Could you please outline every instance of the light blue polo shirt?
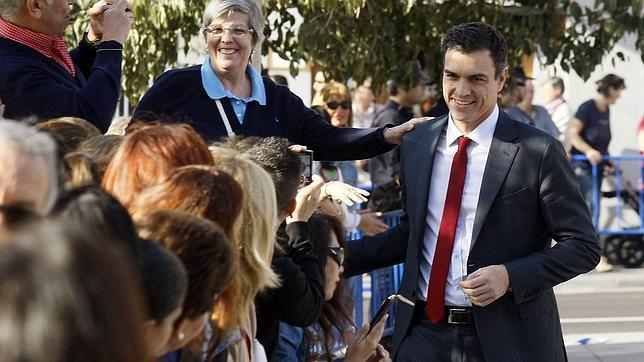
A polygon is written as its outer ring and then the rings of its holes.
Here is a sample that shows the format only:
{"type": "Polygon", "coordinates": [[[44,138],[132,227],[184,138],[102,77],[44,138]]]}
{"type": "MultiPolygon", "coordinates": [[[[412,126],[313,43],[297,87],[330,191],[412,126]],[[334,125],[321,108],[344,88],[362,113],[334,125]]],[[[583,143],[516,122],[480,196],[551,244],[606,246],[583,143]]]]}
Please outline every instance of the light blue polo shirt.
{"type": "Polygon", "coordinates": [[[212,99],[218,99],[229,98],[237,118],[242,125],[247,105],[250,101],[256,101],[261,105],[266,105],[266,96],[264,84],[262,78],[251,64],[247,65],[247,72],[250,78],[252,91],[251,96],[246,98],[239,98],[230,91],[224,88],[223,84],[216,74],[212,67],[209,56],[206,56],[201,68],[202,84],[208,96],[212,99]]]}

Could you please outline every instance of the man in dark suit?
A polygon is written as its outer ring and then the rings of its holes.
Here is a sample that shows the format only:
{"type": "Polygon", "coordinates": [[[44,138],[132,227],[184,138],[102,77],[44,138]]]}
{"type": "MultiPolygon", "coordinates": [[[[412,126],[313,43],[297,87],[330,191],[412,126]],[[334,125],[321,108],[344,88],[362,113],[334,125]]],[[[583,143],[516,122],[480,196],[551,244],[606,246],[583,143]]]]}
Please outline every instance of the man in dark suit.
{"type": "Polygon", "coordinates": [[[405,261],[406,268],[399,293],[415,302],[415,307],[398,303],[392,350],[397,361],[565,361],[566,357],[553,286],[593,269],[599,259],[599,248],[595,231],[562,146],[556,139],[537,129],[512,120],[498,108],[496,101],[507,77],[507,43],[495,29],[483,22],[457,25],[445,34],[442,45],[444,57],[443,92],[450,114],[420,125],[404,137],[401,147],[401,178],[404,214],[399,225],[381,234],[348,244],[345,274],[351,275],[405,261]]]}

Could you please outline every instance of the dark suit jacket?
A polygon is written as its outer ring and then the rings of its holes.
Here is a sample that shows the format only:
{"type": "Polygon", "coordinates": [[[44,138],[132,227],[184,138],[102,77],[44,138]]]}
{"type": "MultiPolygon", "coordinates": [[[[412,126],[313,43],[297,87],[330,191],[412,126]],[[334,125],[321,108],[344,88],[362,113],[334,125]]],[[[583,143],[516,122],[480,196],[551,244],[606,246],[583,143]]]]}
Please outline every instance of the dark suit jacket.
{"type": "MultiPolygon", "coordinates": [[[[504,113],[500,112],[484,173],[475,220],[468,263],[468,274],[487,265],[504,264],[509,272],[511,291],[486,307],[474,307],[474,315],[480,343],[487,361],[565,361],[566,357],[553,287],[591,269],[598,263],[600,250],[591,218],[578,189],[577,182],[561,145],[556,139],[537,129],[512,120],[504,113]],[[551,238],[558,242],[551,248],[551,238]]],[[[433,160],[439,138],[448,123],[445,116],[419,126],[404,137],[402,145],[401,177],[404,213],[399,225],[381,234],[348,243],[345,273],[351,275],[406,261],[400,293],[413,300],[418,299],[417,286],[433,160]]],[[[393,341],[394,355],[411,324],[413,308],[399,302],[393,341]]]]}

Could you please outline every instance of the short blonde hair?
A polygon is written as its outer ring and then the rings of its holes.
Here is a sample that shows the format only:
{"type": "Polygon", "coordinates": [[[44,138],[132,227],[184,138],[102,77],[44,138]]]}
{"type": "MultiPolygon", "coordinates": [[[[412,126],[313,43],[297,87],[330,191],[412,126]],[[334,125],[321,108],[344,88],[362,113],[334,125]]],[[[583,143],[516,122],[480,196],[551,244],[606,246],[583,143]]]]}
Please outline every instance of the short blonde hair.
{"type": "MultiPolygon", "coordinates": [[[[342,101],[352,101],[352,95],[350,91],[346,85],[342,83],[335,81],[329,81],[320,91],[320,96],[324,105],[332,99],[339,99],[342,101]]],[[[347,121],[347,127],[353,127],[352,119],[353,113],[351,108],[349,108],[350,113],[349,117],[347,121]]]]}
{"type": "MultiPolygon", "coordinates": [[[[247,156],[229,148],[219,147],[210,147],[217,168],[229,174],[241,185],[245,195],[242,207],[243,223],[239,234],[238,243],[240,258],[240,271],[235,276],[233,281],[234,291],[239,299],[240,310],[249,311],[257,293],[267,288],[273,288],[279,286],[278,275],[270,268],[275,247],[275,241],[277,214],[277,205],[274,186],[271,176],[260,166],[251,161],[247,156]]],[[[239,326],[243,325],[248,317],[248,313],[240,313],[239,326]]]]}

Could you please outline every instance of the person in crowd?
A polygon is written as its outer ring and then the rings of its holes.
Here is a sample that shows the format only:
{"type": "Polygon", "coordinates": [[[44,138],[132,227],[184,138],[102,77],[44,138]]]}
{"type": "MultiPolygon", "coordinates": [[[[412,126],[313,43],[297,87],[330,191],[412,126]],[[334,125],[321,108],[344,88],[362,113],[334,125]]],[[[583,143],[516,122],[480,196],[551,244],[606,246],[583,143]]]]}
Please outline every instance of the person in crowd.
{"type": "Polygon", "coordinates": [[[114,244],[118,242],[84,227],[63,221],[33,224],[12,235],[0,248],[0,324],[2,328],[0,335],[0,353],[3,361],[56,361],[139,362],[145,360],[144,344],[142,338],[141,327],[143,323],[144,307],[135,266],[114,244]]]}
{"type": "MultiPolygon", "coordinates": [[[[406,86],[401,85],[397,79],[389,79],[386,84],[389,95],[389,99],[382,109],[376,116],[373,126],[382,127],[389,125],[397,126],[402,124],[414,116],[414,112],[413,107],[422,103],[425,95],[425,87],[432,81],[421,68],[420,63],[416,61],[411,63],[413,78],[413,84],[406,86]]],[[[399,163],[399,149],[395,149],[391,151],[369,160],[369,169],[372,185],[375,187],[387,184],[394,181],[397,175],[394,171],[399,163]]]]}
{"type": "Polygon", "coordinates": [[[546,103],[545,107],[558,129],[560,133],[559,139],[568,151],[570,148],[570,142],[567,135],[570,122],[572,118],[572,112],[568,103],[563,97],[565,91],[565,87],[563,79],[557,76],[549,77],[543,84],[542,89],[543,96],[546,103]]]}
{"type": "Polygon", "coordinates": [[[592,197],[593,183],[597,182],[600,190],[603,168],[598,171],[598,180],[593,180],[591,165],[603,166],[603,156],[608,155],[608,149],[612,136],[610,126],[610,106],[616,103],[625,87],[624,79],[614,74],[608,74],[597,82],[597,96],[581,104],[574,116],[569,127],[569,135],[572,146],[572,155],[585,155],[588,161],[575,163],[575,172],[579,181],[580,188],[589,209],[592,210],[592,197]]]}
{"type": "Polygon", "coordinates": [[[72,152],[65,155],[64,160],[65,166],[67,169],[67,179],[65,185],[65,189],[90,185],[100,185],[100,180],[98,170],[96,164],[93,159],[81,152],[72,152]]]}
{"type": "MultiPolygon", "coordinates": [[[[203,217],[220,225],[231,244],[238,245],[239,234],[242,223],[241,213],[244,196],[241,186],[229,175],[212,167],[193,165],[178,168],[163,182],[145,190],[130,209],[135,219],[141,218],[155,211],[168,209],[188,212],[199,217],[203,217]]],[[[220,295],[214,307],[211,322],[213,330],[227,332],[239,327],[247,312],[246,306],[239,303],[241,297],[237,295],[237,290],[231,285],[220,295]]],[[[221,342],[226,336],[218,336],[221,342]]],[[[212,343],[219,342],[212,338],[212,343]]]]}
{"type": "MultiPolygon", "coordinates": [[[[532,104],[534,93],[534,87],[532,82],[532,78],[525,77],[523,80],[520,76],[517,80],[518,84],[523,90],[520,97],[514,98],[514,105],[504,110],[512,119],[528,124],[552,135],[554,138],[559,138],[560,131],[550,117],[547,111],[544,107],[532,104]]],[[[523,71],[516,71],[521,75],[523,71]]]]}
{"type": "Polygon", "coordinates": [[[11,118],[34,116],[43,119],[66,116],[78,117],[88,120],[103,132],[107,130],[116,108],[121,88],[121,69],[123,44],[127,38],[133,17],[129,3],[123,0],[116,2],[101,0],[94,4],[88,12],[90,28],[77,47],[69,53],[63,37],[70,14],[71,3],[63,0],[8,0],[0,2],[0,68],[4,69],[0,75],[0,96],[5,104],[5,116],[11,118]]]}
{"type": "Polygon", "coordinates": [[[60,117],[41,123],[35,125],[36,129],[50,133],[54,137],[60,140],[63,146],[63,152],[66,154],[76,151],[82,142],[90,138],[98,136],[102,133],[93,125],[84,119],[75,117],[60,117]]]}
{"type": "Polygon", "coordinates": [[[641,155],[644,155],[644,115],[643,115],[638,125],[637,134],[637,138],[638,148],[641,155]]]}
{"type": "Polygon", "coordinates": [[[322,71],[319,70],[315,72],[313,78],[313,82],[312,86],[313,94],[311,102],[311,106],[318,106],[322,104],[321,96],[320,91],[327,85],[327,81],[325,76],[322,71]]]}
{"type": "Polygon", "coordinates": [[[244,193],[240,185],[232,176],[212,166],[190,165],[177,168],[164,181],[145,190],[137,199],[130,209],[134,217],[147,214],[155,210],[171,209],[185,211],[215,222],[223,228],[226,235],[231,241],[237,240],[242,221],[241,216],[244,193]]]}
{"type": "Polygon", "coordinates": [[[271,263],[275,249],[275,236],[277,227],[278,215],[275,187],[270,175],[260,166],[250,160],[248,156],[231,149],[223,147],[210,147],[217,168],[231,175],[241,186],[245,193],[242,206],[242,217],[243,221],[238,240],[238,246],[240,254],[240,272],[236,274],[233,283],[241,310],[245,311],[238,323],[241,327],[242,336],[251,343],[241,340],[230,344],[226,352],[229,359],[245,361],[255,360],[255,353],[261,345],[256,339],[256,315],[254,301],[258,293],[269,288],[274,288],[280,286],[279,277],[271,267],[271,263]]]}
{"type": "MultiPolygon", "coordinates": [[[[360,340],[355,340],[355,327],[352,316],[353,302],[341,276],[343,270],[344,250],[344,231],[341,221],[334,217],[321,213],[315,213],[308,221],[311,241],[318,259],[324,261],[319,265],[324,281],[324,306],[320,317],[312,324],[303,328],[280,322],[280,337],[278,347],[274,357],[274,361],[334,361],[340,359],[347,361],[365,361],[375,354],[379,355],[378,360],[388,360],[388,355],[382,346],[377,347],[373,345],[371,350],[363,348],[359,349],[353,348],[352,343],[359,343],[360,340]]],[[[377,343],[382,333],[382,326],[376,325],[369,338],[377,343]]]]}
{"type": "Polygon", "coordinates": [[[59,192],[59,165],[56,145],[53,139],[48,135],[13,121],[0,119],[0,181],[0,207],[17,207],[36,214],[43,215],[48,213],[53,205],[59,192]]]}
{"type": "Polygon", "coordinates": [[[208,141],[237,134],[252,136],[276,136],[288,138],[292,143],[306,146],[313,150],[317,159],[327,160],[365,159],[390,150],[404,134],[422,120],[414,120],[393,128],[364,129],[340,128],[331,126],[318,114],[305,106],[302,100],[285,87],[278,86],[268,78],[262,78],[250,62],[252,51],[264,36],[264,17],[260,0],[211,0],[205,8],[202,31],[208,47],[208,54],[202,64],[182,69],[171,70],[161,75],[139,103],[133,117],[139,120],[147,119],[146,114],[165,114],[189,119],[196,130],[208,141]]]}
{"type": "Polygon", "coordinates": [[[202,357],[206,342],[199,339],[214,309],[219,297],[228,287],[238,272],[239,259],[235,248],[226,237],[224,232],[218,225],[211,221],[184,211],[174,210],[162,210],[153,212],[136,220],[141,236],[158,242],[174,253],[182,262],[187,272],[188,280],[188,287],[181,315],[175,324],[174,332],[168,344],[168,351],[176,351],[164,357],[164,361],[181,361],[186,356],[202,357]],[[184,348],[196,339],[195,343],[190,346],[194,348],[184,348]]]}
{"type": "MultiPolygon", "coordinates": [[[[352,118],[351,95],[348,88],[342,83],[331,81],[325,87],[321,89],[320,94],[322,103],[320,108],[328,122],[337,127],[352,127],[352,118]]],[[[358,184],[358,174],[357,167],[354,161],[320,161],[316,168],[325,182],[338,181],[354,186],[358,184]]],[[[381,232],[387,229],[387,225],[378,219],[378,214],[373,212],[357,213],[354,209],[350,209],[344,204],[342,204],[342,214],[345,227],[350,230],[360,229],[361,231],[371,235],[381,232]]]]}
{"type": "Polygon", "coordinates": [[[357,87],[353,95],[353,103],[352,107],[353,119],[353,126],[359,128],[367,128],[371,127],[377,113],[379,112],[382,105],[378,105],[375,101],[375,97],[373,92],[370,87],[370,80],[364,84],[357,87]]]}
{"type": "Polygon", "coordinates": [[[102,186],[116,197],[128,209],[143,190],[164,180],[177,167],[194,164],[213,165],[212,157],[204,140],[187,124],[150,124],[140,126],[127,136],[116,151],[105,172],[102,182],[102,186]]]}
{"type": "Polygon", "coordinates": [[[347,259],[344,264],[344,272],[349,276],[405,261],[405,270],[398,293],[416,304],[398,303],[392,346],[394,359],[398,361],[447,361],[455,359],[471,361],[566,361],[566,355],[553,287],[593,268],[599,261],[599,249],[596,232],[561,143],[550,135],[510,118],[497,107],[497,97],[507,78],[507,45],[502,35],[490,25],[483,23],[458,24],[448,30],[442,39],[443,65],[443,94],[450,110],[449,115],[421,125],[405,137],[402,144],[401,182],[404,208],[400,224],[379,235],[347,242],[347,259]]]}
{"type": "MultiPolygon", "coordinates": [[[[625,87],[624,79],[614,74],[608,74],[597,82],[597,96],[581,104],[574,116],[569,126],[568,133],[572,147],[571,155],[585,155],[588,161],[573,162],[580,189],[589,210],[599,212],[600,206],[600,196],[594,201],[593,188],[595,184],[597,190],[601,190],[604,170],[611,163],[603,161],[603,157],[608,155],[608,148],[612,137],[610,125],[610,106],[616,103],[625,87]],[[596,164],[597,168],[597,178],[593,178],[593,168],[596,164]]],[[[612,270],[612,266],[604,255],[595,271],[603,272],[612,270]]]]}
{"type": "Polygon", "coordinates": [[[63,191],[58,198],[51,212],[51,217],[55,219],[62,219],[93,231],[102,235],[110,240],[114,240],[132,257],[136,256],[138,236],[133,222],[128,212],[117,199],[96,185],[90,185],[63,191]]]}
{"type": "Polygon", "coordinates": [[[146,313],[142,327],[142,333],[145,346],[146,361],[153,361],[167,353],[170,339],[173,333],[175,324],[181,315],[188,284],[186,272],[180,260],[164,247],[150,240],[140,239],[138,243],[138,251],[136,261],[141,278],[142,290],[145,302],[146,313]]]}
{"type": "Polygon", "coordinates": [[[88,156],[94,161],[97,170],[99,183],[102,180],[108,165],[122,141],[124,140],[124,137],[115,135],[101,135],[87,139],[78,146],[78,151],[88,156]]]}
{"type": "Polygon", "coordinates": [[[257,323],[257,338],[265,348],[268,358],[272,358],[277,343],[279,322],[284,321],[294,325],[303,327],[311,324],[318,318],[323,302],[323,291],[318,259],[313,254],[306,222],[318,206],[322,180],[318,179],[298,190],[301,180],[302,165],[297,154],[291,151],[289,141],[283,138],[271,137],[264,138],[251,137],[242,139],[228,139],[225,145],[242,152],[268,172],[272,177],[275,187],[278,215],[275,225],[280,225],[276,238],[276,246],[270,266],[280,279],[279,287],[269,289],[259,294],[255,300],[257,323]]]}

